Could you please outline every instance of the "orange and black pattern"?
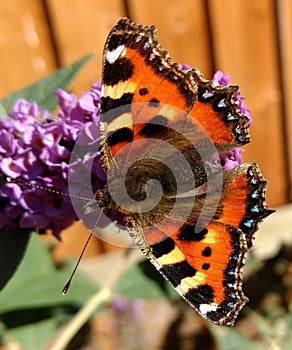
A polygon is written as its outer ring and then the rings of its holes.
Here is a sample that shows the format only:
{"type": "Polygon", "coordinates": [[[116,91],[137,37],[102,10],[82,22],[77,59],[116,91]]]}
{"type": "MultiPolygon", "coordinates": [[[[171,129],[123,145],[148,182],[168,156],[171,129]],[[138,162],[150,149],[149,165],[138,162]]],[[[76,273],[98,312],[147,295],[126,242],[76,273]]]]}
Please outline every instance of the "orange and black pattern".
{"type": "MultiPolygon", "coordinates": [[[[114,201],[107,188],[100,203],[104,212],[115,211],[123,215],[125,224],[132,238],[154,265],[186,301],[208,320],[217,324],[229,326],[234,324],[237,314],[248,300],[242,290],[242,271],[248,249],[252,244],[259,222],[273,211],[267,208],[265,200],[266,183],[257,164],[244,164],[224,173],[220,190],[213,188],[209,197],[205,189],[208,181],[208,174],[196,145],[207,151],[207,157],[211,160],[215,153],[232,149],[250,142],[247,118],[238,109],[235,97],[237,86],[220,87],[207,80],[195,69],[185,70],[171,59],[168,54],[159,44],[154,26],[138,25],[127,19],[122,19],[113,28],[106,42],[103,59],[102,92],[101,100],[103,140],[102,149],[102,165],[114,190],[119,191],[122,170],[134,162],[126,176],[126,188],[131,199],[136,200],[135,210],[125,209],[114,201]],[[174,148],[189,162],[197,191],[184,197],[178,190],[167,166],[155,156],[164,152],[165,163],[170,165],[175,156],[174,148]],[[160,181],[163,191],[162,200],[147,213],[139,206],[151,191],[148,183],[150,178],[160,181]],[[156,140],[168,142],[173,148],[162,150],[156,140]],[[204,208],[214,208],[214,213],[201,218],[204,208]],[[173,205],[179,207],[176,215],[170,216],[173,205]],[[190,212],[184,217],[185,208],[191,204],[190,212]],[[213,148],[208,149],[208,142],[212,143],[213,148]]],[[[187,178],[182,165],[174,168],[182,182],[187,178]]],[[[219,177],[211,163],[211,173],[219,177]]]]}

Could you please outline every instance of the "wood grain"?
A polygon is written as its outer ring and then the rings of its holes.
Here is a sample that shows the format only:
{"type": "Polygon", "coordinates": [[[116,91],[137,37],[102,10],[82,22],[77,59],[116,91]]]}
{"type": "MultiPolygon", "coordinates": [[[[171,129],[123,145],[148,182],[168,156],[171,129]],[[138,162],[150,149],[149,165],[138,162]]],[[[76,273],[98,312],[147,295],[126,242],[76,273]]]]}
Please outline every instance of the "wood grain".
{"type": "Polygon", "coordinates": [[[131,19],[137,22],[149,25],[154,24],[157,26],[158,30],[159,41],[170,54],[173,60],[181,63],[185,63],[190,66],[198,68],[207,78],[211,77],[213,73],[208,29],[207,20],[204,3],[204,0],[184,0],[180,1],[174,0],[150,0],[146,1],[132,0],[128,0],[131,19]]]}
{"type": "Polygon", "coordinates": [[[243,95],[247,97],[246,104],[252,112],[253,124],[251,129],[252,141],[246,148],[245,160],[259,162],[265,176],[269,182],[268,195],[269,203],[274,206],[287,202],[287,181],[284,136],[284,129],[282,109],[280,78],[278,59],[275,13],[272,0],[255,1],[251,0],[242,1],[224,0],[210,0],[211,25],[213,38],[214,55],[217,68],[231,75],[233,83],[239,84],[243,95]]]}
{"type": "Polygon", "coordinates": [[[286,146],[288,161],[289,180],[287,183],[289,195],[289,200],[292,201],[292,104],[291,93],[292,71],[292,2],[289,0],[276,1],[277,6],[279,46],[280,54],[280,60],[282,77],[283,91],[283,103],[285,115],[285,124],[284,124],[286,140],[286,146]]]}
{"type": "Polygon", "coordinates": [[[48,27],[45,10],[42,1],[19,0],[15,1],[5,0],[0,0],[0,7],[1,18],[0,25],[0,50],[1,54],[0,59],[0,74],[1,78],[0,91],[0,96],[2,97],[15,90],[21,88],[53,71],[57,67],[56,62],[56,58],[52,49],[52,44],[49,25],[48,27]]]}
{"type": "Polygon", "coordinates": [[[107,35],[118,19],[125,16],[125,13],[122,1],[118,0],[70,0],[70,4],[65,0],[46,0],[52,28],[59,61],[63,65],[71,64],[72,62],[89,53],[94,53],[94,57],[85,67],[74,82],[74,92],[79,94],[90,89],[92,83],[100,79],[101,75],[102,54],[104,45],[107,35]]]}

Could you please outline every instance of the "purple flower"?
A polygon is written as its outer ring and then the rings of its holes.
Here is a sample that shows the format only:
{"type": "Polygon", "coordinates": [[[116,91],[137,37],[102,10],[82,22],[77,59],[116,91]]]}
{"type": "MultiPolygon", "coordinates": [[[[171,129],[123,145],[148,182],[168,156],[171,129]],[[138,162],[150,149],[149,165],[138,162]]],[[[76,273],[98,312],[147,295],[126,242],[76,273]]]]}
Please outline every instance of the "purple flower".
{"type": "MultiPolygon", "coordinates": [[[[16,183],[2,182],[0,196],[0,228],[6,227],[37,228],[41,230],[50,229],[56,237],[60,238],[60,232],[78,219],[69,197],[41,189],[42,187],[68,194],[68,172],[72,162],[75,167],[78,162],[85,168],[88,157],[81,157],[74,163],[71,158],[73,149],[81,134],[84,134],[82,141],[84,147],[90,143],[97,146],[99,139],[99,123],[100,83],[95,83],[90,91],[85,93],[79,100],[74,94],[70,94],[60,89],[55,92],[60,108],[58,114],[54,116],[43,110],[36,104],[21,99],[16,102],[10,114],[11,118],[0,118],[0,170],[3,175],[12,179],[16,179],[16,183]]],[[[91,163],[96,168],[99,161],[98,147],[90,153],[91,163]]],[[[101,181],[96,175],[92,184],[94,190],[104,187],[104,177],[101,181]]],[[[76,188],[84,185],[82,176],[76,177],[76,188]]],[[[89,165],[85,171],[90,171],[89,165]]]]}
{"type": "Polygon", "coordinates": [[[145,348],[144,339],[145,338],[143,332],[141,332],[141,323],[144,318],[144,310],[145,304],[143,300],[133,299],[132,300],[126,299],[120,296],[116,296],[111,302],[110,305],[113,312],[114,320],[113,324],[116,330],[118,344],[118,348],[124,349],[145,348]]]}
{"type": "MultiPolygon", "coordinates": [[[[236,92],[235,96],[236,102],[237,100],[238,107],[242,114],[246,116],[248,119],[248,127],[250,127],[252,123],[251,115],[249,110],[245,107],[244,102],[243,104],[244,99],[239,92],[236,92]]],[[[220,71],[217,71],[214,75],[212,80],[214,84],[218,85],[221,87],[226,87],[229,85],[230,77],[229,75],[224,74],[220,71]]]]}
{"type": "MultiPolygon", "coordinates": [[[[242,163],[242,158],[240,153],[244,150],[240,148],[236,148],[230,151],[219,154],[219,160],[221,164],[224,171],[230,170],[234,168],[242,163]]],[[[250,127],[252,123],[251,115],[249,110],[245,107],[244,102],[243,104],[244,99],[238,91],[235,94],[235,98],[240,112],[248,118],[248,127],[250,127]]],[[[217,71],[214,75],[212,80],[214,84],[218,85],[221,87],[229,87],[230,76],[224,74],[220,71],[217,71]]]]}
{"type": "Polygon", "coordinates": [[[120,296],[116,296],[116,297],[112,299],[111,304],[112,309],[117,313],[120,314],[120,313],[124,313],[130,310],[131,305],[129,300],[120,296]]]}
{"type": "Polygon", "coordinates": [[[1,142],[0,147],[0,154],[4,154],[8,156],[12,155],[15,151],[16,144],[14,141],[14,139],[10,132],[8,130],[2,129],[4,130],[0,130],[0,138],[1,142]]]}
{"type": "Polygon", "coordinates": [[[243,149],[239,148],[234,148],[236,149],[226,152],[222,153],[219,155],[221,163],[222,166],[224,171],[232,170],[234,168],[242,163],[242,158],[240,153],[244,151],[243,149]]]}
{"type": "Polygon", "coordinates": [[[78,100],[76,96],[74,94],[70,94],[67,92],[61,89],[57,89],[55,92],[55,95],[58,100],[59,105],[61,110],[60,111],[60,115],[65,117],[69,117],[72,110],[77,104],[78,100]]]}
{"type": "Polygon", "coordinates": [[[187,64],[183,63],[185,64],[181,64],[181,68],[184,70],[188,70],[192,68],[187,64]]]}
{"type": "Polygon", "coordinates": [[[229,84],[230,79],[230,75],[224,74],[221,71],[217,71],[214,75],[212,80],[214,84],[219,85],[221,87],[227,87],[229,84]]]}
{"type": "Polygon", "coordinates": [[[117,296],[111,300],[111,306],[114,312],[119,315],[128,314],[135,320],[137,321],[144,317],[143,316],[144,301],[140,299],[127,299],[121,296],[117,296]]]}
{"type": "Polygon", "coordinates": [[[248,126],[249,128],[252,124],[252,120],[250,110],[246,108],[246,107],[243,102],[245,99],[245,98],[241,96],[240,92],[236,92],[235,97],[237,101],[239,110],[241,111],[241,113],[245,115],[248,119],[248,126]]]}

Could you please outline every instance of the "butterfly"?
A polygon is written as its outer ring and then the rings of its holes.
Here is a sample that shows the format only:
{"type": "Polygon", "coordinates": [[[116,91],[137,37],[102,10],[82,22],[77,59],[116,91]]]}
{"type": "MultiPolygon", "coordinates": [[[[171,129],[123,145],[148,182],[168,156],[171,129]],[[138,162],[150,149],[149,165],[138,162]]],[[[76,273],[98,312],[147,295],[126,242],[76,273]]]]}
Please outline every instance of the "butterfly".
{"type": "Polygon", "coordinates": [[[125,17],[119,21],[110,32],[104,48],[103,61],[101,108],[101,130],[103,139],[101,149],[101,165],[107,177],[107,184],[96,200],[105,214],[119,213],[132,239],[156,268],[184,299],[204,318],[216,324],[227,326],[233,325],[239,312],[248,300],[242,289],[242,272],[248,249],[252,246],[254,235],[260,222],[273,211],[268,208],[265,199],[266,182],[261,173],[259,166],[255,163],[243,164],[227,171],[222,171],[218,155],[250,142],[247,116],[241,113],[236,102],[236,86],[221,87],[208,80],[196,69],[186,69],[174,62],[158,42],[155,26],[138,25],[125,17]]]}

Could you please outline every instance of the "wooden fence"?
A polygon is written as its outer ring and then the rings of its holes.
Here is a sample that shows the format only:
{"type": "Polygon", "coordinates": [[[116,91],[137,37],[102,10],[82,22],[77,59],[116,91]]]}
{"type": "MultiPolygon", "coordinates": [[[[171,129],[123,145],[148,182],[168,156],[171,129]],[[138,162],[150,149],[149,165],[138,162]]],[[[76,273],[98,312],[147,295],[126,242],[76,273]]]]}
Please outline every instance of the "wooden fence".
{"type": "Polygon", "coordinates": [[[292,80],[292,1],[288,0],[146,0],[0,0],[0,80],[0,97],[40,78],[61,66],[69,64],[84,55],[93,52],[95,56],[79,75],[74,84],[73,89],[78,94],[89,89],[93,81],[100,80],[102,50],[108,32],[119,18],[126,16],[139,23],[156,25],[161,43],[170,53],[174,60],[199,68],[208,79],[218,69],[231,75],[231,83],[239,85],[242,93],[247,98],[246,103],[251,110],[253,118],[252,132],[252,143],[245,148],[244,161],[257,161],[269,183],[267,196],[270,206],[279,206],[292,200],[292,101],[290,87],[292,80]]]}

